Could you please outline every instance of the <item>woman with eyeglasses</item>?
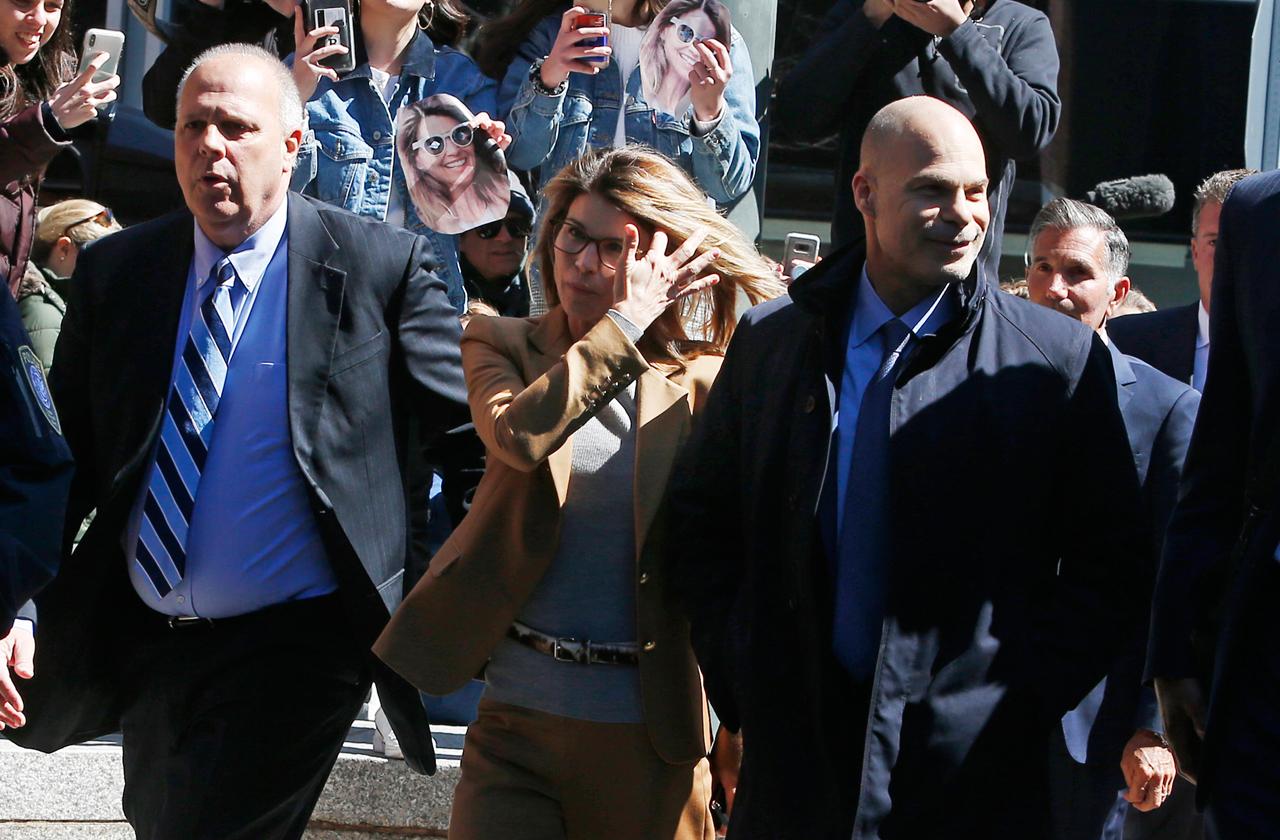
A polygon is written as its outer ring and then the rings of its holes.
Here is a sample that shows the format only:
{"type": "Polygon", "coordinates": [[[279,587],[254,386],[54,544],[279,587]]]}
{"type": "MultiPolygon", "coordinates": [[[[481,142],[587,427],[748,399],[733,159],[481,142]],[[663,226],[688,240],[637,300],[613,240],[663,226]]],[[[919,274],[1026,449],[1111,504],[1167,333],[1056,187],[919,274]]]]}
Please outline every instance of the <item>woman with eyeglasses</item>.
{"type": "Polygon", "coordinates": [[[63,0],[0,0],[0,276],[7,282],[9,292],[15,295],[27,269],[34,230],[36,199],[45,168],[62,149],[70,145],[68,131],[97,117],[97,107],[113,101],[119,80],[115,75],[95,82],[92,78],[106,57],[95,57],[90,67],[77,75],[70,23],[61,26],[64,17],[70,17],[70,3],[63,0]]]}
{"type": "MultiPolygon", "coordinates": [[[[502,145],[508,142],[502,124],[488,117],[496,110],[496,87],[463,51],[435,44],[427,31],[441,15],[463,30],[470,18],[455,0],[353,0],[355,68],[341,75],[321,62],[347,52],[341,45],[317,46],[338,29],[330,25],[306,33],[303,6],[295,10],[295,40],[299,47],[291,59],[294,76],[306,105],[309,132],[299,152],[291,188],[353,211],[405,227],[430,239],[441,265],[451,299],[460,315],[466,304],[454,233],[438,230],[420,216],[408,191],[406,167],[396,150],[398,116],[403,108],[441,93],[461,100],[476,117],[469,122],[475,136],[502,145]]],[[[459,145],[444,141],[432,147],[452,153],[459,145]]]]}
{"type": "Polygon", "coordinates": [[[30,262],[17,294],[21,317],[31,339],[31,346],[47,372],[52,365],[53,353],[66,309],[65,299],[67,283],[75,268],[80,250],[89,243],[121,229],[109,209],[96,202],[82,199],[71,199],[43,208],[38,212],[30,262]]]}
{"type": "Polygon", "coordinates": [[[712,745],[707,708],[686,625],[664,584],[665,486],[672,463],[714,381],[735,324],[735,298],[758,302],[783,291],[768,262],[711,207],[687,175],[656,152],[631,148],[584,155],[545,185],[546,212],[535,252],[554,307],[540,318],[473,318],[464,334],[462,352],[474,422],[487,451],[487,466],[469,511],[374,646],[382,660],[426,692],[449,693],[483,669],[486,683],[477,721],[468,729],[450,823],[453,840],[711,838],[712,771],[706,758],[712,745]]]}
{"type": "Polygon", "coordinates": [[[612,0],[609,28],[577,27],[577,17],[588,9],[558,0],[522,0],[510,14],[485,26],[475,53],[481,69],[502,82],[499,94],[500,110],[512,139],[507,162],[519,169],[539,172],[544,181],[587,150],[641,144],[655,149],[677,162],[720,207],[727,207],[748,191],[754,178],[760,147],[752,67],[744,41],[729,25],[718,0],[696,3],[687,14],[694,38],[671,74],[680,74],[692,93],[682,99],[649,99],[642,77],[641,45],[649,33],[671,25],[666,0],[612,0]],[[700,15],[727,24],[704,32],[700,15]],[[605,38],[608,45],[592,46],[583,43],[605,38]]]}

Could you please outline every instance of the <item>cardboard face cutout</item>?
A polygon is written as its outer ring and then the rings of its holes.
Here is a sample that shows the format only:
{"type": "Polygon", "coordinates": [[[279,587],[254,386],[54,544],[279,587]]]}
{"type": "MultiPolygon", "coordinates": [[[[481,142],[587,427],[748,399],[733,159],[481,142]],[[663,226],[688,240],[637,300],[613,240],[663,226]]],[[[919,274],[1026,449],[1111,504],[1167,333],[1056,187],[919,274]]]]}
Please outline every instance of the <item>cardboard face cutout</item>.
{"type": "Polygon", "coordinates": [[[732,37],[729,11],[721,0],[671,0],[649,26],[641,44],[639,61],[645,100],[652,108],[681,118],[691,105],[689,73],[702,62],[696,45],[702,41],[715,39],[728,48],[732,37]]]}
{"type": "Polygon", "coordinates": [[[437,94],[402,108],[397,119],[396,146],[411,201],[421,221],[428,227],[440,233],[457,234],[505,217],[511,199],[504,154],[486,133],[472,125],[473,115],[463,102],[449,94],[437,94]]]}

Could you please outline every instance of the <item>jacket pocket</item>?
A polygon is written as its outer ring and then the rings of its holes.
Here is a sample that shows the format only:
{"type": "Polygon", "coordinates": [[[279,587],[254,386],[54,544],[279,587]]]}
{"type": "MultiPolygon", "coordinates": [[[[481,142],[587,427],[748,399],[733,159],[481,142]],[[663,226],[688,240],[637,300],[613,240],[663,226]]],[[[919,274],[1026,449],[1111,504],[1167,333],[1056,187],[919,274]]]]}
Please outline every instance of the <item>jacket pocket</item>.
{"type": "Polygon", "coordinates": [[[341,351],[335,355],[330,367],[330,377],[336,376],[383,354],[384,346],[384,331],[379,330],[375,335],[363,340],[352,346],[341,351]]]}
{"type": "Polygon", "coordinates": [[[557,137],[551,158],[551,173],[557,172],[569,163],[577,159],[586,151],[593,112],[593,103],[584,95],[576,95],[572,93],[564,99],[557,137]]]}
{"type": "Polygon", "coordinates": [[[330,124],[315,126],[313,130],[320,153],[317,157],[316,188],[318,198],[353,212],[358,212],[364,184],[374,150],[355,132],[344,126],[330,124]]]}

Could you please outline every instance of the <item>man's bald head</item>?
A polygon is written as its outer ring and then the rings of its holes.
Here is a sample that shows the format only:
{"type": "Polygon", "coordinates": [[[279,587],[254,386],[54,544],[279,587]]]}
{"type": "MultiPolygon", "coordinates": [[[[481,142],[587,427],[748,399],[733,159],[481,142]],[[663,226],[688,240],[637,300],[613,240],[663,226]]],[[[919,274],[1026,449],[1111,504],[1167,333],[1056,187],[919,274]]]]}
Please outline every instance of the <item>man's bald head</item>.
{"type": "Polygon", "coordinates": [[[968,119],[953,107],[932,97],[918,96],[894,102],[876,113],[863,136],[860,168],[853,181],[854,198],[866,226],[868,274],[880,297],[899,315],[938,287],[967,279],[979,254],[990,217],[986,193],[987,182],[986,163],[981,141],[968,119]]]}
{"type": "Polygon", "coordinates": [[[865,130],[861,143],[860,170],[872,172],[887,159],[900,160],[908,150],[930,155],[941,147],[949,147],[984,156],[981,141],[971,123],[960,111],[939,99],[922,95],[901,99],[889,104],[875,114],[865,130]]]}

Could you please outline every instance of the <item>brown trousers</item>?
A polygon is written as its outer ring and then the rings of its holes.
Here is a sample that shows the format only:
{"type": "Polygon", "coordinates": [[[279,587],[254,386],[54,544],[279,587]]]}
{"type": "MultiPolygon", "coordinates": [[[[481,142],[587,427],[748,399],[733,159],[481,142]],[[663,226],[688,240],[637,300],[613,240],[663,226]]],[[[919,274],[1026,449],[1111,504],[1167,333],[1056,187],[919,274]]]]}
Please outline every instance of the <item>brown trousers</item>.
{"type": "Polygon", "coordinates": [[[582,721],[481,699],[478,720],[468,728],[461,764],[461,780],[455,792],[449,833],[451,840],[714,840],[714,830],[710,814],[711,778],[707,759],[684,765],[666,764],[653,749],[644,724],[613,724],[582,721]]]}

